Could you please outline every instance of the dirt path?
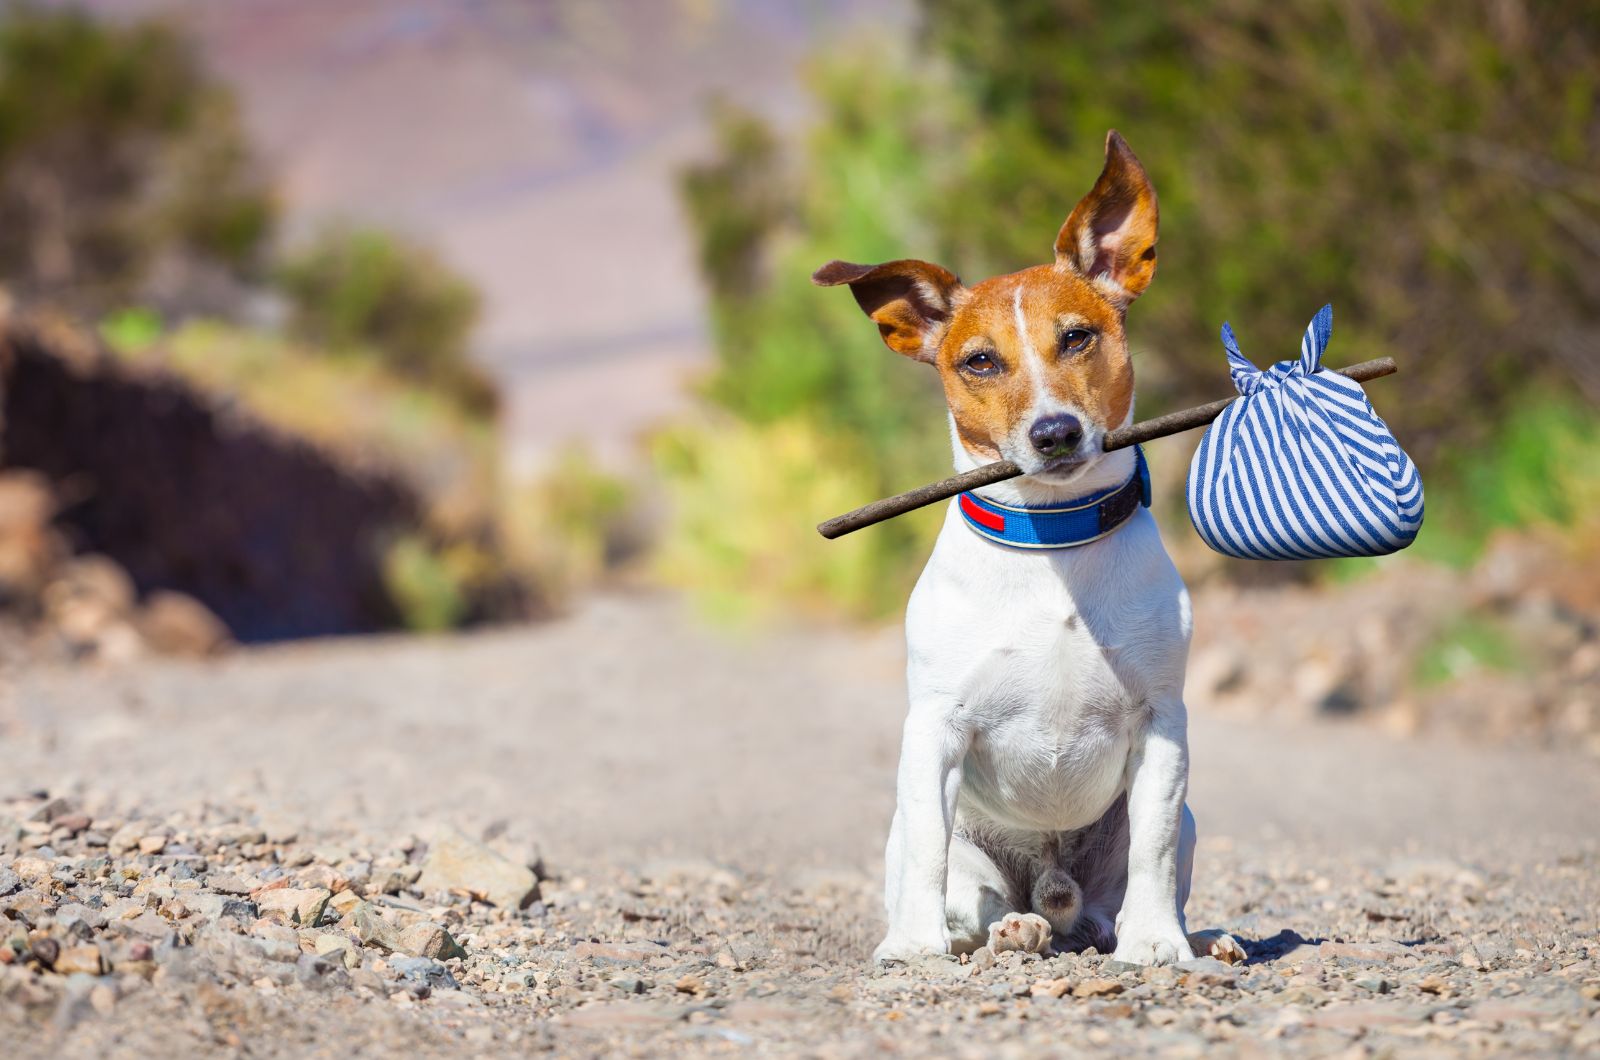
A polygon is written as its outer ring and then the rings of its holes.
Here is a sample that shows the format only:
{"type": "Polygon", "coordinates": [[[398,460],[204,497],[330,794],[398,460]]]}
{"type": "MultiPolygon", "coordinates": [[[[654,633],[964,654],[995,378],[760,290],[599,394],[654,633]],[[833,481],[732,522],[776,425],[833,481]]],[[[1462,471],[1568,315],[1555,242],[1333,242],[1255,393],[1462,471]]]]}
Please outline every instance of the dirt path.
{"type": "Polygon", "coordinates": [[[901,1050],[991,1055],[1071,1040],[1190,1055],[1233,1041],[1271,1051],[1434,1046],[1448,1051],[1600,1049],[1599,774],[1591,759],[1390,740],[1361,725],[1297,727],[1196,716],[1192,797],[1203,832],[1191,921],[1234,930],[1254,957],[1246,968],[1139,974],[1087,955],[975,968],[943,961],[882,976],[865,965],[880,926],[876,897],[902,703],[898,636],[797,633],[740,641],[700,631],[671,601],[618,597],[598,600],[562,624],[455,639],[329,643],[243,653],[211,665],[152,663],[111,672],[24,672],[0,696],[5,772],[0,809],[0,908],[28,932],[0,981],[0,1035],[32,1054],[91,1054],[111,1047],[281,1055],[374,1050],[524,1052],[537,1044],[565,1052],[761,1050],[846,1056],[901,1050]],[[308,952],[351,927],[351,892],[305,924],[273,923],[265,896],[278,882],[366,894],[392,923],[442,925],[470,954],[444,963],[457,990],[409,957],[358,944],[336,969],[308,952]],[[543,858],[542,899],[520,914],[428,890],[422,842],[449,824],[522,862],[543,858]],[[105,978],[24,969],[29,937],[100,946],[105,978]],[[204,896],[237,876],[255,904],[245,913],[204,896]],[[34,789],[70,799],[49,811],[34,789]]]}

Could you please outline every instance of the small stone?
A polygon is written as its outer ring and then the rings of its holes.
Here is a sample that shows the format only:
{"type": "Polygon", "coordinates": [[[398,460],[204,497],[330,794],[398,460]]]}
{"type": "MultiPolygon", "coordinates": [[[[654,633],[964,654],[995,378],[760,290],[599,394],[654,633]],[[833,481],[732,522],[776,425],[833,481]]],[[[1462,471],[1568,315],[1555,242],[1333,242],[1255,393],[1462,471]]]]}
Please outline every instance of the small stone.
{"type": "Polygon", "coordinates": [[[1450,987],[1446,980],[1437,974],[1429,974],[1419,982],[1418,987],[1422,992],[1434,995],[1447,995],[1450,991],[1450,987]]]}
{"type": "Polygon", "coordinates": [[[360,952],[355,942],[338,932],[330,931],[317,936],[314,943],[314,951],[317,955],[325,957],[338,957],[349,971],[358,968],[361,962],[360,952]]]}
{"type": "Polygon", "coordinates": [[[399,949],[398,932],[395,927],[382,917],[376,908],[369,903],[362,901],[345,919],[349,921],[347,926],[354,931],[361,944],[373,946],[386,951],[394,951],[399,949]]]}
{"type": "Polygon", "coordinates": [[[30,822],[38,822],[51,823],[62,817],[74,812],[73,804],[65,798],[58,797],[47,800],[33,811],[26,819],[30,822]]]}
{"type": "Polygon", "coordinates": [[[979,1017],[987,1018],[1001,1015],[1003,1011],[1001,1005],[993,1001],[986,1001],[979,1004],[977,1011],[979,1017]]]}
{"type": "Polygon", "coordinates": [[[994,967],[997,962],[994,952],[986,945],[973,952],[969,959],[969,964],[974,973],[980,973],[994,967]]]}
{"type": "Polygon", "coordinates": [[[1354,980],[1354,985],[1362,989],[1368,990],[1374,993],[1387,994],[1393,989],[1393,983],[1384,977],[1376,975],[1365,975],[1354,980]]]}
{"type": "Polygon", "coordinates": [[[1141,980],[1155,988],[1169,988],[1177,984],[1179,976],[1177,971],[1169,966],[1148,966],[1141,970],[1141,980]]]}
{"type": "Polygon", "coordinates": [[[247,896],[262,885],[258,882],[237,875],[229,874],[211,874],[206,879],[206,885],[210,890],[226,895],[247,896]]]}
{"type": "Polygon", "coordinates": [[[262,918],[277,919],[310,927],[316,926],[331,896],[331,892],[322,888],[279,888],[261,891],[256,902],[262,918]]]}
{"type": "Polygon", "coordinates": [[[1091,978],[1079,983],[1072,991],[1073,996],[1079,998],[1109,997],[1122,993],[1125,988],[1121,982],[1100,978],[1091,978]]]}
{"type": "Polygon", "coordinates": [[[335,894],[342,893],[349,888],[349,880],[337,871],[325,865],[317,865],[313,864],[301,870],[298,874],[299,881],[305,885],[324,888],[335,894]]]}
{"type": "Polygon", "coordinates": [[[52,969],[61,951],[61,946],[56,940],[46,937],[41,937],[30,940],[29,947],[33,956],[41,965],[52,969]]]}
{"type": "Polygon", "coordinates": [[[90,992],[89,997],[91,1006],[100,1016],[108,1016],[113,1013],[118,997],[117,989],[112,983],[101,982],[96,984],[90,992]]]}
{"type": "Polygon", "coordinates": [[[93,821],[88,814],[76,813],[66,815],[56,819],[52,823],[56,829],[65,832],[70,836],[75,836],[87,830],[93,821]]]}
{"type": "Polygon", "coordinates": [[[24,880],[35,883],[48,879],[52,873],[54,868],[53,864],[44,857],[34,856],[24,856],[14,859],[11,867],[15,875],[24,880]]]}
{"type": "Polygon", "coordinates": [[[138,629],[147,645],[160,654],[200,657],[213,654],[225,648],[232,640],[227,627],[211,610],[194,598],[183,593],[158,589],[149,593],[137,618],[138,629]]]}
{"type": "Polygon", "coordinates": [[[705,983],[700,977],[692,974],[685,974],[674,983],[674,987],[678,992],[697,995],[705,992],[705,983]]]}
{"type": "Polygon", "coordinates": [[[144,834],[143,829],[136,824],[130,823],[119,828],[109,837],[108,848],[112,853],[123,854],[137,849],[140,841],[144,834]]]}
{"type": "Polygon", "coordinates": [[[433,833],[417,884],[424,893],[460,891],[503,908],[521,909],[538,897],[538,882],[531,869],[517,864],[485,846],[454,830],[440,830],[433,833]]]}
{"type": "Polygon", "coordinates": [[[52,966],[58,974],[66,975],[81,973],[96,976],[102,974],[103,968],[100,951],[97,946],[90,944],[62,947],[52,966]]]}
{"type": "Polygon", "coordinates": [[[1234,987],[1238,985],[1239,973],[1231,966],[1213,957],[1205,957],[1179,963],[1174,966],[1183,984],[1191,988],[1204,987],[1234,987]]]}
{"type": "Polygon", "coordinates": [[[294,980],[311,989],[327,989],[338,986],[348,985],[349,979],[342,961],[314,954],[301,953],[295,962],[294,980]]]}
{"type": "Polygon", "coordinates": [[[0,897],[4,897],[14,893],[21,888],[21,880],[16,873],[8,869],[0,869],[0,897]]]}
{"type": "Polygon", "coordinates": [[[1412,956],[1412,951],[1396,942],[1383,940],[1369,942],[1351,943],[1331,941],[1323,942],[1319,948],[1319,956],[1324,959],[1341,958],[1369,961],[1389,961],[1402,957],[1412,956]]]}
{"type": "Polygon", "coordinates": [[[421,984],[431,988],[460,989],[459,984],[454,978],[447,967],[435,959],[424,957],[398,957],[389,961],[389,967],[403,979],[409,982],[421,984]]]}
{"type": "Polygon", "coordinates": [[[335,893],[330,901],[329,905],[339,917],[343,917],[347,915],[357,906],[363,903],[363,899],[351,890],[344,890],[335,893]]]}
{"type": "Polygon", "coordinates": [[[443,926],[429,922],[418,922],[402,930],[397,937],[397,948],[410,955],[427,957],[442,961],[457,957],[466,958],[466,952],[443,926]]]}
{"type": "Polygon", "coordinates": [[[1031,997],[1048,997],[1054,999],[1059,999],[1072,989],[1072,981],[1066,978],[1057,978],[1048,980],[1039,980],[1032,984],[1028,992],[1031,997]]]}
{"type": "Polygon", "coordinates": [[[159,855],[164,851],[168,842],[168,836],[158,835],[145,835],[137,840],[137,847],[140,853],[146,855],[159,855]]]}

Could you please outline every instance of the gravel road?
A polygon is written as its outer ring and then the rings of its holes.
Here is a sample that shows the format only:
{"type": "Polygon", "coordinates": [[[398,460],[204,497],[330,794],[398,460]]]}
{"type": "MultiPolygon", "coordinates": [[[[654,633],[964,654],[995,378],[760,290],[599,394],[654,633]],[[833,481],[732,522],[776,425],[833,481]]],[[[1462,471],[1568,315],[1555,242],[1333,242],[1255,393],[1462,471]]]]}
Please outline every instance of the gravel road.
{"type": "Polygon", "coordinates": [[[702,631],[673,600],[611,595],[552,625],[452,638],[329,642],[240,652],[210,663],[151,662],[104,670],[26,669],[0,676],[0,1002],[0,1038],[15,1055],[456,1053],[876,1055],[882,1053],[1030,1056],[1094,1047],[1172,1054],[1577,1053],[1600,1051],[1600,772],[1592,758],[1396,739],[1358,722],[1305,724],[1194,716],[1191,800],[1202,830],[1190,924],[1233,931],[1251,960],[1154,971],[1120,968],[1099,954],[942,961],[879,973],[866,960],[882,926],[877,898],[902,702],[899,633],[794,632],[738,638],[702,631]]]}

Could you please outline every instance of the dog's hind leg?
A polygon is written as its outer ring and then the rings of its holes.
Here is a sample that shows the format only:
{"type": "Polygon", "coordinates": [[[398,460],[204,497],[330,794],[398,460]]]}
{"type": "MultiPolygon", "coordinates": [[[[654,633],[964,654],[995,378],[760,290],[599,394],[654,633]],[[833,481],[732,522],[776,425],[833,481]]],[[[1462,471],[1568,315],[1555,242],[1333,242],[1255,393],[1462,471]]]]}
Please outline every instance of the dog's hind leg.
{"type": "Polygon", "coordinates": [[[990,927],[1004,920],[1012,911],[1027,908],[1010,882],[988,854],[964,836],[957,834],[952,837],[949,853],[946,910],[952,952],[959,954],[972,952],[990,942],[990,927]]]}

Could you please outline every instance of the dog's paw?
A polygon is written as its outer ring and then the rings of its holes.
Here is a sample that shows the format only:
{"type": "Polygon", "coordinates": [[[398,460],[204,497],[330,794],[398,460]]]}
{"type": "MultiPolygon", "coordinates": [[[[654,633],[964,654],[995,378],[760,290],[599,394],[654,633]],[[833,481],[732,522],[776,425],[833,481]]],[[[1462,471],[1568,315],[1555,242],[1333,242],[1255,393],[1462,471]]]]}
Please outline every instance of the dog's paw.
{"type": "Polygon", "coordinates": [[[989,925],[989,949],[996,954],[1009,950],[1042,954],[1048,951],[1052,936],[1052,930],[1048,920],[1036,914],[1011,912],[1007,914],[1000,920],[989,925]]]}
{"type": "Polygon", "coordinates": [[[949,942],[943,939],[918,939],[892,933],[874,950],[873,959],[878,965],[911,964],[928,957],[939,957],[948,954],[949,942]]]}
{"type": "Polygon", "coordinates": [[[1174,925],[1169,929],[1141,929],[1136,926],[1120,930],[1113,960],[1145,966],[1173,964],[1193,959],[1194,953],[1189,941],[1181,930],[1174,925]]]}
{"type": "Polygon", "coordinates": [[[1195,955],[1200,957],[1209,956],[1231,965],[1244,963],[1248,958],[1247,953],[1233,936],[1218,928],[1188,933],[1187,939],[1195,955]]]}

